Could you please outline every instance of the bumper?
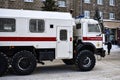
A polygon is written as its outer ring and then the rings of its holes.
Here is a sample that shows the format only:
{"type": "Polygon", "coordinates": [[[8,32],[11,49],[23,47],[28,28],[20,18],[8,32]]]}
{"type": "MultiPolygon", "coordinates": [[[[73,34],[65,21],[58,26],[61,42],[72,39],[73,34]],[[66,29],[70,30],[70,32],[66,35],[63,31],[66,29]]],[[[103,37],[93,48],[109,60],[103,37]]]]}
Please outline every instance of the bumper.
{"type": "Polygon", "coordinates": [[[106,51],[102,48],[100,48],[96,50],[96,55],[100,55],[101,57],[105,57],[105,53],[106,51]]]}

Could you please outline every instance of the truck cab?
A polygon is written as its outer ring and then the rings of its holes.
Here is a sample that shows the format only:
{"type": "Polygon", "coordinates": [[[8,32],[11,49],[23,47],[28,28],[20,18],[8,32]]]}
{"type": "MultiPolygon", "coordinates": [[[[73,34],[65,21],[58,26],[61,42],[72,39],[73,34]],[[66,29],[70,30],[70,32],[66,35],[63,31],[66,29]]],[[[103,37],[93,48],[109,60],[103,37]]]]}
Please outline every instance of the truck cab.
{"type": "Polygon", "coordinates": [[[79,19],[75,19],[75,21],[76,25],[73,30],[74,34],[73,32],[74,36],[74,40],[75,39],[79,42],[86,43],[88,45],[93,45],[95,49],[94,52],[95,50],[95,54],[98,54],[102,57],[106,56],[105,55],[105,51],[103,49],[103,37],[101,29],[101,25],[100,27],[99,22],[93,19],[78,18],[79,19]]]}

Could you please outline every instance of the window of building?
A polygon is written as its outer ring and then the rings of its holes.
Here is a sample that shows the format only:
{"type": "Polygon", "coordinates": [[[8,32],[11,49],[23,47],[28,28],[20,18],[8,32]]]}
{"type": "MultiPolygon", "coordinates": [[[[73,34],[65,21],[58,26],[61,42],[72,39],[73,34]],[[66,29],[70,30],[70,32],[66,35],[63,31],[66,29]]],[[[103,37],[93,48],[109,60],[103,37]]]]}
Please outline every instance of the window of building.
{"type": "Polygon", "coordinates": [[[90,0],[84,0],[84,3],[90,3],[90,0]]]}
{"type": "Polygon", "coordinates": [[[24,2],[34,2],[34,0],[24,0],[24,2]]]}
{"type": "Polygon", "coordinates": [[[0,18],[0,32],[14,32],[15,30],[15,25],[16,27],[15,23],[15,19],[7,18],[0,18]]]}
{"type": "Polygon", "coordinates": [[[17,1],[15,0],[9,0],[12,1],[17,1]]]}
{"type": "Polygon", "coordinates": [[[66,2],[64,1],[58,1],[58,6],[61,7],[66,7],[66,2]]]}
{"type": "Polygon", "coordinates": [[[103,19],[103,12],[101,11],[99,12],[101,19],[103,19]]]}
{"type": "Polygon", "coordinates": [[[114,6],[115,4],[115,0],[109,0],[109,4],[110,6],[114,6]]]}
{"type": "Polygon", "coordinates": [[[45,2],[47,0],[42,0],[40,1],[45,2]]]}
{"type": "Polygon", "coordinates": [[[97,24],[88,24],[88,32],[100,32],[99,25],[97,24]]]}
{"type": "Polygon", "coordinates": [[[67,39],[67,30],[60,30],[60,40],[62,41],[66,41],[67,39]]]}
{"type": "Polygon", "coordinates": [[[42,32],[40,33],[44,32],[45,28],[45,25],[44,20],[35,19],[31,19],[30,22],[29,26],[30,24],[29,28],[30,26],[30,31],[33,32],[42,32]]]}
{"type": "Polygon", "coordinates": [[[84,17],[86,18],[90,18],[90,11],[85,10],[84,13],[84,17]]]}
{"type": "Polygon", "coordinates": [[[97,0],[97,4],[102,5],[103,4],[103,0],[97,0]]]}
{"type": "Polygon", "coordinates": [[[109,13],[109,19],[115,19],[115,14],[113,13],[109,13]]]}

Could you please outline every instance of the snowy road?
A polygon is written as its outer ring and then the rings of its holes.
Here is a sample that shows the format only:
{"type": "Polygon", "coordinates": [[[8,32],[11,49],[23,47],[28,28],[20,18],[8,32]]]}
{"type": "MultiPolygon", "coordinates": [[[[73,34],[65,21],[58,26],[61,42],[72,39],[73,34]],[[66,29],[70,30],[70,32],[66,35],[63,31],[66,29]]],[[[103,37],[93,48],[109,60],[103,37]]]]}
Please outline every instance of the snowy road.
{"type": "MultiPolygon", "coordinates": [[[[73,66],[67,66],[62,63],[62,61],[58,60],[51,62],[46,62],[46,65],[41,65],[39,64],[37,68],[34,72],[33,74],[25,76],[17,76],[13,74],[11,73],[13,72],[10,72],[6,75],[2,77],[0,77],[0,80],[120,80],[120,48],[116,47],[118,46],[113,46],[112,50],[110,55],[106,55],[106,57],[101,61],[97,61],[96,64],[95,68],[91,71],[87,72],[82,72],[76,71],[75,67],[73,66]]],[[[106,46],[105,47],[106,49],[106,46]]]]}

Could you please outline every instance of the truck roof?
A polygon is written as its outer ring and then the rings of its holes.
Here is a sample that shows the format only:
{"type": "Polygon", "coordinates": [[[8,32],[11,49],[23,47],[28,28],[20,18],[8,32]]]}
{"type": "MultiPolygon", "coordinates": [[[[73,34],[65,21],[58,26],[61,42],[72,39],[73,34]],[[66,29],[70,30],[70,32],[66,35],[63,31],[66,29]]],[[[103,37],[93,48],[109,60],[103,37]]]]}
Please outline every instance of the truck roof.
{"type": "Polygon", "coordinates": [[[68,19],[72,20],[72,17],[70,13],[64,12],[54,12],[42,11],[28,10],[24,10],[10,9],[4,9],[0,8],[0,17],[17,18],[15,17],[19,18],[17,17],[22,18],[34,18],[47,19],[45,18],[50,19],[65,19],[70,20],[68,19]]]}
{"type": "Polygon", "coordinates": [[[98,24],[98,21],[97,21],[93,19],[88,19],[83,18],[79,19],[75,19],[75,23],[78,24],[79,23],[83,23],[94,24],[98,24]]]}

